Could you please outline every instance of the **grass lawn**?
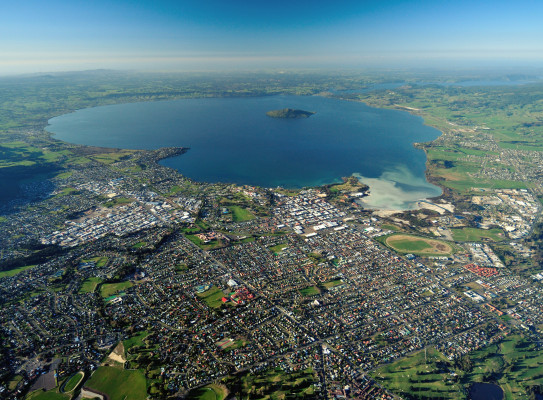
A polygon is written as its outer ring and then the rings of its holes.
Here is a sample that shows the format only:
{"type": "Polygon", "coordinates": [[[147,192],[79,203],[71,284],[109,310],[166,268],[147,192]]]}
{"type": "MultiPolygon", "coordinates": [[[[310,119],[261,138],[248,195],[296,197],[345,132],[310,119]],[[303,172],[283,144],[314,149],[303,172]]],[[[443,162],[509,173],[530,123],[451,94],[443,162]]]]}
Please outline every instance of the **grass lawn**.
{"type": "Polygon", "coordinates": [[[22,381],[23,377],[20,375],[16,375],[8,384],[8,389],[11,391],[15,389],[19,383],[20,382],[22,381]]]}
{"type": "Polygon", "coordinates": [[[97,287],[102,281],[102,279],[95,277],[91,277],[86,279],[83,283],[81,289],[80,287],[79,293],[91,293],[95,291],[97,287]]]}
{"type": "Polygon", "coordinates": [[[320,294],[320,289],[316,286],[311,286],[299,290],[300,294],[304,296],[314,296],[320,294]]]}
{"type": "Polygon", "coordinates": [[[120,197],[116,197],[104,203],[104,206],[110,208],[119,205],[128,204],[133,202],[133,200],[129,198],[120,197]]]}
{"type": "Polygon", "coordinates": [[[489,229],[489,230],[474,228],[464,228],[460,229],[451,229],[454,241],[465,242],[471,242],[469,241],[478,242],[487,239],[493,241],[501,241],[505,239],[504,233],[501,229],[497,228],[489,229]]]}
{"type": "Polygon", "coordinates": [[[170,190],[167,194],[168,195],[173,195],[177,193],[182,191],[183,189],[182,187],[178,185],[173,185],[170,190]]]}
{"type": "Polygon", "coordinates": [[[399,234],[396,234],[386,237],[385,242],[386,245],[399,252],[416,254],[424,256],[440,256],[452,254],[453,248],[448,244],[442,241],[409,235],[399,234]]]}
{"type": "Polygon", "coordinates": [[[251,220],[255,218],[255,216],[249,211],[239,206],[233,205],[227,207],[232,213],[234,223],[235,222],[242,222],[251,220]]]}
{"type": "Polygon", "coordinates": [[[57,175],[56,178],[61,179],[66,179],[72,176],[73,172],[69,171],[68,172],[64,172],[57,175]]]}
{"type": "Polygon", "coordinates": [[[200,238],[195,235],[185,235],[185,237],[196,245],[200,248],[204,250],[208,250],[213,249],[217,247],[220,247],[221,243],[217,240],[212,240],[207,243],[204,243],[200,238]]]}
{"type": "Polygon", "coordinates": [[[69,195],[75,192],[79,192],[74,188],[69,187],[65,188],[60,192],[56,195],[56,197],[60,197],[69,195]]]}
{"type": "Polygon", "coordinates": [[[323,286],[327,289],[329,289],[333,287],[338,286],[344,283],[343,282],[341,279],[334,279],[336,280],[329,281],[324,283],[323,286]]]}
{"type": "Polygon", "coordinates": [[[144,400],[147,398],[146,385],[146,379],[143,373],[138,370],[126,370],[114,367],[104,366],[97,369],[86,383],[85,386],[99,391],[108,394],[111,400],[122,400],[126,399],[135,400],[144,400]]]}
{"type": "Polygon", "coordinates": [[[93,160],[106,164],[111,164],[119,161],[130,156],[137,151],[131,150],[123,150],[119,151],[112,152],[99,154],[90,156],[93,160]]]}
{"type": "Polygon", "coordinates": [[[188,395],[188,399],[193,400],[224,400],[228,394],[228,390],[224,387],[219,385],[214,384],[210,384],[210,385],[190,391],[188,395]]]}
{"type": "Polygon", "coordinates": [[[63,392],[69,392],[75,389],[76,387],[80,382],[83,378],[84,376],[83,372],[78,372],[78,373],[72,376],[67,382],[64,386],[63,390],[65,391],[63,392]]]}
{"type": "Polygon", "coordinates": [[[385,230],[400,231],[401,229],[401,228],[395,225],[391,224],[384,224],[380,227],[385,230]]]}
{"type": "Polygon", "coordinates": [[[123,341],[123,345],[126,353],[129,349],[135,346],[142,346],[144,345],[143,340],[150,334],[146,331],[142,331],[140,332],[128,339],[123,341]]]}
{"type": "Polygon", "coordinates": [[[188,271],[189,267],[186,264],[182,263],[183,264],[179,264],[174,267],[176,272],[181,273],[188,271]]]}
{"type": "Polygon", "coordinates": [[[144,247],[144,246],[148,244],[144,241],[141,241],[137,243],[132,246],[132,248],[137,249],[144,247]]]}
{"type": "Polygon", "coordinates": [[[129,281],[124,282],[105,284],[102,285],[100,290],[100,294],[103,298],[107,298],[113,295],[114,294],[124,290],[133,286],[133,283],[129,281]]]}
{"type": "Polygon", "coordinates": [[[465,395],[463,394],[461,385],[453,382],[448,371],[448,361],[444,355],[433,349],[428,349],[426,356],[424,350],[405,358],[384,366],[374,371],[372,375],[379,384],[392,391],[401,395],[408,395],[404,397],[442,399],[464,399],[465,395]]]}
{"type": "Polygon", "coordinates": [[[36,266],[34,265],[28,265],[30,266],[25,266],[17,268],[11,270],[3,271],[0,272],[0,278],[9,277],[11,277],[21,272],[32,268],[36,266]]]}
{"type": "Polygon", "coordinates": [[[62,394],[57,392],[57,389],[53,389],[50,391],[46,392],[42,390],[35,391],[27,395],[26,399],[29,400],[69,400],[70,396],[66,394],[62,394]]]}
{"type": "Polygon", "coordinates": [[[276,188],[274,191],[281,194],[291,197],[297,196],[300,192],[302,190],[294,190],[290,189],[276,188]]]}
{"type": "Polygon", "coordinates": [[[189,234],[198,233],[202,231],[202,228],[198,225],[194,225],[196,226],[188,227],[181,229],[181,231],[187,234],[189,234]]]}
{"type": "Polygon", "coordinates": [[[237,398],[248,399],[246,398],[257,399],[275,400],[288,399],[303,399],[314,395],[314,383],[318,380],[313,369],[309,368],[308,369],[289,373],[276,368],[254,374],[252,373],[245,373],[229,379],[226,383],[227,386],[236,386],[240,388],[241,395],[237,398]]]}
{"type": "Polygon", "coordinates": [[[214,286],[212,288],[198,295],[209,307],[214,308],[219,308],[223,303],[221,299],[225,296],[224,295],[223,293],[218,287],[214,286]]]}
{"type": "Polygon", "coordinates": [[[96,267],[100,268],[106,265],[108,260],[108,258],[103,256],[101,257],[99,256],[91,258],[82,260],[84,262],[94,262],[96,266],[96,267]]]}
{"type": "Polygon", "coordinates": [[[274,253],[280,253],[286,246],[287,248],[287,244],[279,244],[271,247],[268,249],[274,253]]]}
{"type": "Polygon", "coordinates": [[[528,398],[526,388],[530,386],[543,384],[543,354],[536,344],[531,342],[519,335],[511,335],[499,344],[494,344],[478,351],[471,353],[470,357],[474,365],[472,371],[464,377],[463,381],[470,382],[478,382],[487,381],[486,376],[493,373],[497,373],[493,379],[505,391],[505,399],[523,399],[528,398]]]}

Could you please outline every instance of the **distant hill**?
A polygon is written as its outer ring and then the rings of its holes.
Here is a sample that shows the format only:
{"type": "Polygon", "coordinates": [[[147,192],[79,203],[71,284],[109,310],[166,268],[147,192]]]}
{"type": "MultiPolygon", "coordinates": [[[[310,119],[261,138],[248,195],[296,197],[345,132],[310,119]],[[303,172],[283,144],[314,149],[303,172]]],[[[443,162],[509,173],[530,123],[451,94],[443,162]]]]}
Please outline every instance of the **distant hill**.
{"type": "Polygon", "coordinates": [[[279,118],[292,119],[307,118],[316,113],[314,112],[306,111],[297,109],[283,108],[285,109],[268,111],[266,115],[273,118],[279,118]]]}

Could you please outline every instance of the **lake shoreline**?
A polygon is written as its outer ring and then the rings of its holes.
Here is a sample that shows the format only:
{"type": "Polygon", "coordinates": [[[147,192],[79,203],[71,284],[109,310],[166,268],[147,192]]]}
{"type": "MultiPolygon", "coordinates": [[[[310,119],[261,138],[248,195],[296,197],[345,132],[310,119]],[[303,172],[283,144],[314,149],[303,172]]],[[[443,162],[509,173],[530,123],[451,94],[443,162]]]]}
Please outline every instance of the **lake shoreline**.
{"type": "MultiPolygon", "coordinates": [[[[168,157],[160,160],[160,165],[176,169],[184,176],[196,181],[246,184],[264,187],[315,187],[338,182],[341,176],[349,176],[355,173],[375,179],[392,177],[396,191],[400,193],[418,191],[422,193],[418,198],[409,198],[411,205],[397,204],[399,210],[413,209],[416,200],[439,197],[443,190],[427,180],[427,154],[418,155],[417,142],[436,139],[442,132],[424,124],[424,120],[407,112],[395,114],[398,110],[372,107],[363,103],[319,96],[265,96],[267,97],[184,99],[155,102],[128,103],[84,109],[50,119],[47,129],[57,140],[94,146],[123,148],[130,147],[148,150],[150,146],[192,148],[191,152],[180,157],[168,157]],[[274,105],[287,105],[302,109],[320,109],[311,119],[291,119],[269,118],[269,122],[260,120],[259,109],[269,109],[274,105]],[[137,125],[141,114],[150,111],[167,119],[172,110],[187,113],[197,107],[195,115],[183,115],[188,124],[179,123],[174,119],[154,126],[148,124],[141,132],[133,132],[131,124],[137,125]],[[69,135],[57,131],[59,119],[74,124],[68,127],[69,135]],[[249,134],[247,126],[256,127],[256,132],[263,131],[265,135],[249,134]],[[213,148],[206,145],[200,135],[206,136],[206,141],[217,141],[213,148]],[[116,113],[130,114],[130,118],[118,119],[116,113]],[[217,105],[229,107],[230,115],[219,109],[217,105]],[[376,134],[391,136],[376,142],[376,134]],[[216,135],[212,129],[223,131],[222,137],[216,135]],[[275,166],[271,174],[271,167],[264,168],[265,163],[275,166]],[[403,174],[398,172],[401,168],[411,170],[403,174]],[[153,136],[147,135],[150,130],[158,133],[153,136]],[[108,120],[116,130],[107,127],[108,120]],[[170,131],[163,134],[165,124],[170,131]],[[359,103],[362,107],[345,105],[359,103]],[[111,134],[103,133],[107,129],[113,130],[111,134]],[[93,134],[86,134],[85,128],[93,134]]],[[[382,207],[375,203],[367,207],[391,209],[390,205],[382,207]]],[[[375,185],[370,192],[376,197],[377,191],[375,185]]]]}

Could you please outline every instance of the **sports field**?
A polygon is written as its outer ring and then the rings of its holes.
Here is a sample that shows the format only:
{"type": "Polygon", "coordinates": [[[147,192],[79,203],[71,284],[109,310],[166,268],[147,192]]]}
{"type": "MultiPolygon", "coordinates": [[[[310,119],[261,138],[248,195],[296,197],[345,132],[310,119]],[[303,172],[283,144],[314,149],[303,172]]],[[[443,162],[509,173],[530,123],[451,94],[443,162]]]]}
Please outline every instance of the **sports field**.
{"type": "Polygon", "coordinates": [[[451,229],[452,234],[455,241],[459,241],[463,242],[470,241],[481,241],[485,240],[497,241],[501,241],[505,239],[505,235],[501,228],[496,228],[485,230],[486,229],[468,228],[467,227],[460,229],[451,229]]]}
{"type": "Polygon", "coordinates": [[[99,391],[108,394],[111,400],[125,400],[123,399],[144,400],[147,398],[146,383],[146,379],[143,373],[138,370],[124,370],[120,368],[104,366],[97,369],[86,383],[85,386],[99,391]]]}
{"type": "Polygon", "coordinates": [[[446,256],[452,254],[453,250],[452,246],[443,241],[421,237],[402,234],[397,234],[387,237],[385,241],[386,245],[399,252],[404,253],[410,253],[425,256],[446,256]]]}

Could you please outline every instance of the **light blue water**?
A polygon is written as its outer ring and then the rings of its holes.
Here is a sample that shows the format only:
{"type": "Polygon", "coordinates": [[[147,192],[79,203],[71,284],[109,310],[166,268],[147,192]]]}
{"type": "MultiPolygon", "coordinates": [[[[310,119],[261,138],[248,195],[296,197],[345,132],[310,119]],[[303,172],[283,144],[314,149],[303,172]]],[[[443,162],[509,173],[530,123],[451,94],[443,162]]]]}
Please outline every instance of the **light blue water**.
{"type": "MultiPolygon", "coordinates": [[[[141,149],[152,149],[171,146],[191,147],[185,155],[161,161],[163,165],[174,168],[184,175],[198,181],[229,182],[267,187],[304,187],[336,182],[355,173],[366,178],[385,181],[397,190],[394,208],[410,208],[414,200],[440,195],[440,189],[428,183],[425,178],[425,153],[413,147],[413,143],[433,140],[441,133],[435,129],[424,125],[421,118],[399,111],[371,108],[361,103],[318,97],[274,96],[255,98],[184,99],[169,101],[123,104],[86,109],[51,119],[47,129],[59,139],[69,142],[96,146],[141,149]],[[308,119],[274,119],[264,115],[267,111],[287,107],[317,112],[308,119]],[[403,193],[418,198],[396,198],[403,193]]],[[[378,208],[391,208],[386,204],[372,204],[378,208]]]]}

